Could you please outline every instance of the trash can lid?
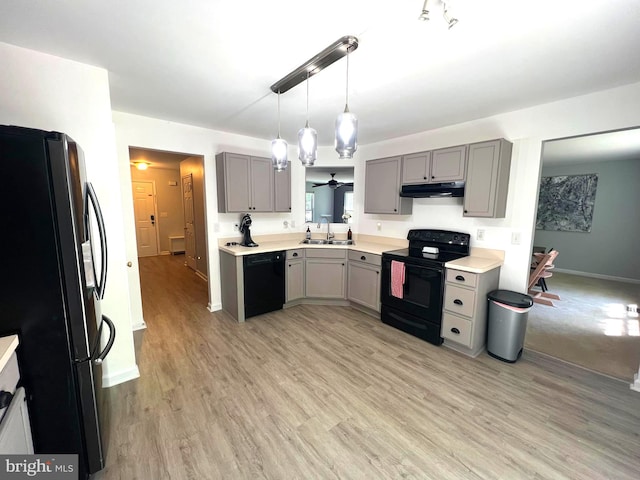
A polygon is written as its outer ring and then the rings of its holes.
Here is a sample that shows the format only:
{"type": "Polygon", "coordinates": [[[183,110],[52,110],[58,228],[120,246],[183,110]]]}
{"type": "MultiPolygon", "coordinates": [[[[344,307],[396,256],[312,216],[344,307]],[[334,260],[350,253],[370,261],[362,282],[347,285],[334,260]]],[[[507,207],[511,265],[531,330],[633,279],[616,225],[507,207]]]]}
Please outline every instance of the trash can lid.
{"type": "Polygon", "coordinates": [[[527,308],[533,306],[533,300],[531,296],[517,292],[506,290],[494,290],[488,294],[488,299],[511,306],[521,308],[527,308]]]}

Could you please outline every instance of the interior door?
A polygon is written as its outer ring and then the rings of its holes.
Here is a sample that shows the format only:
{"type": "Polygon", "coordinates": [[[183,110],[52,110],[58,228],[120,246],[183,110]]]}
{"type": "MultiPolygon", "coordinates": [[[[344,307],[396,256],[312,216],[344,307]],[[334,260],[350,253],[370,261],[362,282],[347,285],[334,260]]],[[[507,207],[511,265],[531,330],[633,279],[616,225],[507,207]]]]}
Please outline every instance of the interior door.
{"type": "Polygon", "coordinates": [[[142,257],[158,255],[158,246],[156,222],[155,201],[153,182],[141,181],[132,182],[133,188],[134,208],[138,256],[142,257]]]}
{"type": "Polygon", "coordinates": [[[183,202],[185,225],[184,229],[185,245],[185,251],[186,265],[196,271],[196,248],[194,214],[193,175],[192,174],[188,174],[182,177],[183,202]]]}

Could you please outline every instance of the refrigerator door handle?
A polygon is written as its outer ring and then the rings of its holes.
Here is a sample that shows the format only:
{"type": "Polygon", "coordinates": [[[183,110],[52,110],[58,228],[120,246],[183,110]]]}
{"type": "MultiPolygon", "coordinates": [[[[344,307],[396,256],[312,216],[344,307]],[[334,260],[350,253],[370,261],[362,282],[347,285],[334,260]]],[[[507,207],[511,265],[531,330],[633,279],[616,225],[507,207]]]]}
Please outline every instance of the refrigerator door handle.
{"type": "Polygon", "coordinates": [[[95,213],[99,232],[101,251],[101,262],[100,279],[96,287],[97,294],[99,299],[103,299],[106,285],[107,265],[107,251],[106,232],[102,212],[93,185],[89,182],[87,182],[87,193],[85,211],[85,231],[87,238],[89,238],[90,230],[90,222],[88,205],[91,204],[95,213]]]}
{"type": "Polygon", "coordinates": [[[102,364],[106,356],[107,356],[111,349],[115,340],[116,331],[115,327],[113,323],[107,316],[103,315],[101,320],[108,325],[109,329],[109,338],[104,348],[100,353],[94,360],[94,364],[98,365],[102,364]]]}

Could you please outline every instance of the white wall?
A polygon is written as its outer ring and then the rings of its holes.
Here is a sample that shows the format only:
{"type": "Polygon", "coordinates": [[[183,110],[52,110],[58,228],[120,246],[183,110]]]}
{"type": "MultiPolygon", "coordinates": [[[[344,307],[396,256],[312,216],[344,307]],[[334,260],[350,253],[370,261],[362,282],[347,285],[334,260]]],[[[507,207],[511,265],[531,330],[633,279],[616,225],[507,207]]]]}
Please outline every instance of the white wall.
{"type": "Polygon", "coordinates": [[[591,232],[581,232],[542,230],[535,230],[534,245],[557,249],[559,253],[554,262],[556,268],[600,277],[640,282],[640,258],[637,254],[638,237],[640,239],[640,223],[637,211],[640,204],[640,189],[637,184],[640,179],[640,157],[632,160],[596,162],[575,164],[543,166],[542,176],[597,174],[598,178],[591,232]]]}
{"type": "Polygon", "coordinates": [[[120,190],[118,166],[115,155],[115,141],[111,115],[108,76],[105,70],[14,46],[0,42],[0,123],[65,132],[75,140],[84,151],[88,178],[95,186],[105,218],[109,254],[108,275],[105,298],[102,304],[102,311],[114,321],[118,332],[114,346],[106,360],[103,369],[105,386],[113,385],[138,376],[131,330],[131,318],[129,308],[129,286],[127,278],[124,242],[124,226],[121,220],[122,207],[120,190]]]}

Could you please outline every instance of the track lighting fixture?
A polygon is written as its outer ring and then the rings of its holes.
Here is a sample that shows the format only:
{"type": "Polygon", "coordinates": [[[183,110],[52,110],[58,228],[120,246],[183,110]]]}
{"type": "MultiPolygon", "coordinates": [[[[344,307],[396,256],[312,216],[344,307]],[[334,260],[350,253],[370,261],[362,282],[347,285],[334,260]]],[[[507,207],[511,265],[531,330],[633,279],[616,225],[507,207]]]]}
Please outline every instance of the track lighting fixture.
{"type": "MultiPolygon", "coordinates": [[[[458,23],[458,19],[449,13],[448,2],[444,0],[439,0],[442,5],[443,11],[443,17],[448,26],[449,29],[458,23]]],[[[425,0],[423,4],[422,10],[420,15],[419,15],[418,19],[422,21],[429,21],[430,17],[429,4],[434,2],[438,0],[435,0],[425,0]]]]}

